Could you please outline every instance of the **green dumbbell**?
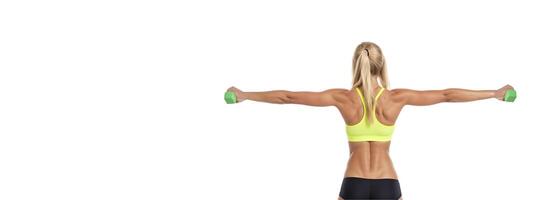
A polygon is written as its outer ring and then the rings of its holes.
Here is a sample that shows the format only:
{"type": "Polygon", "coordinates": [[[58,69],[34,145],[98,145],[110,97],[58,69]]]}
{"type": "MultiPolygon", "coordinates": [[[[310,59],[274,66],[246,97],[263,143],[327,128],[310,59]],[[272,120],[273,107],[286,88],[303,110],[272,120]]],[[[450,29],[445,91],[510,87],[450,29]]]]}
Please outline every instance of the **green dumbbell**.
{"type": "Polygon", "coordinates": [[[511,89],[509,91],[508,89],[505,93],[504,97],[504,101],[511,102],[512,102],[516,99],[517,95],[515,90],[511,89]]]}
{"type": "Polygon", "coordinates": [[[224,98],[227,104],[233,104],[237,102],[237,98],[234,92],[233,92],[227,91],[229,92],[225,92],[225,94],[224,98]]]}

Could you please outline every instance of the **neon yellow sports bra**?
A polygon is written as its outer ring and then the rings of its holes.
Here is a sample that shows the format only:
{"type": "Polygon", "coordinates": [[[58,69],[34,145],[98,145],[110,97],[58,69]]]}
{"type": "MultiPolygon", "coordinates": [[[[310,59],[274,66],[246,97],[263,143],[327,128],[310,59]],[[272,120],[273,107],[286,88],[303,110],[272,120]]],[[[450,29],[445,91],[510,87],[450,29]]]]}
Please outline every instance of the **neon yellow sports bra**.
{"type": "MultiPolygon", "coordinates": [[[[360,141],[390,141],[394,131],[395,125],[385,125],[379,122],[375,115],[376,103],[373,107],[372,113],[374,121],[373,125],[368,125],[367,121],[366,113],[367,113],[363,96],[359,88],[355,88],[360,97],[364,110],[364,116],[360,122],[354,125],[346,125],[346,131],[349,141],[353,142],[360,141]]],[[[375,103],[377,100],[382,93],[385,88],[381,88],[375,98],[375,103]]]]}

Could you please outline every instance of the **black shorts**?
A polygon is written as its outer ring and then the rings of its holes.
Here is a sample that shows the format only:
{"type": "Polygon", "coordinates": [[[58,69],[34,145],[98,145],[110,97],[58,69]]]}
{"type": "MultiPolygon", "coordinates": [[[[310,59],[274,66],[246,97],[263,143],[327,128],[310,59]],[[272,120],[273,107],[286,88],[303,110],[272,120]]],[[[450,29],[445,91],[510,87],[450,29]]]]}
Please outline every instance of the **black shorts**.
{"type": "Polygon", "coordinates": [[[339,195],[342,198],[346,200],[376,199],[391,200],[398,200],[401,196],[401,191],[399,181],[396,179],[387,178],[377,179],[371,179],[356,177],[345,177],[342,182],[341,189],[339,195]]]}

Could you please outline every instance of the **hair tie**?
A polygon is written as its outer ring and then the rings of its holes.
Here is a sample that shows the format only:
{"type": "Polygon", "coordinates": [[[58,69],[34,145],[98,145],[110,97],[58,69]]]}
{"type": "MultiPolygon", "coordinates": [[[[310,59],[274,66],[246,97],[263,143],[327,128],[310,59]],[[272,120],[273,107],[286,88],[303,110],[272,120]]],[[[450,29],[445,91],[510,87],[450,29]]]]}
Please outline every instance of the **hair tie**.
{"type": "Polygon", "coordinates": [[[367,51],[367,56],[369,56],[370,55],[368,49],[365,49],[366,53],[367,51]]]}

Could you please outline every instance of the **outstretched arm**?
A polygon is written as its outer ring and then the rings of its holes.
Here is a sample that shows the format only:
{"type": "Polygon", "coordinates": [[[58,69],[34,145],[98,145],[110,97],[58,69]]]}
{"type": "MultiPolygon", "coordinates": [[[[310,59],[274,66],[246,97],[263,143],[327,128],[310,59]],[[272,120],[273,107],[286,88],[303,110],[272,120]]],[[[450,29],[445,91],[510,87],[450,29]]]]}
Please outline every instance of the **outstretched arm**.
{"type": "Polygon", "coordinates": [[[253,92],[243,92],[236,88],[232,87],[227,90],[236,93],[238,101],[239,102],[246,100],[251,100],[261,102],[271,103],[278,104],[299,104],[313,106],[338,106],[344,101],[346,97],[345,93],[349,90],[343,89],[330,89],[318,92],[300,91],[274,90],[269,91],[253,92]]]}
{"type": "Polygon", "coordinates": [[[506,90],[513,89],[513,86],[507,85],[497,90],[472,90],[456,88],[451,88],[440,90],[428,90],[422,91],[407,89],[400,88],[391,90],[392,96],[395,101],[400,102],[404,105],[411,105],[420,106],[431,105],[443,102],[464,102],[473,101],[491,98],[496,98],[503,101],[504,94],[506,90]]]}

